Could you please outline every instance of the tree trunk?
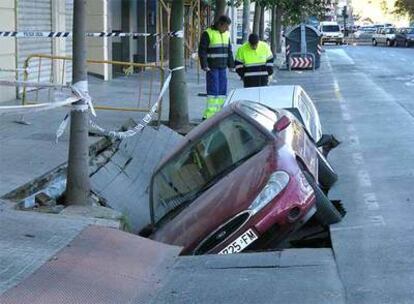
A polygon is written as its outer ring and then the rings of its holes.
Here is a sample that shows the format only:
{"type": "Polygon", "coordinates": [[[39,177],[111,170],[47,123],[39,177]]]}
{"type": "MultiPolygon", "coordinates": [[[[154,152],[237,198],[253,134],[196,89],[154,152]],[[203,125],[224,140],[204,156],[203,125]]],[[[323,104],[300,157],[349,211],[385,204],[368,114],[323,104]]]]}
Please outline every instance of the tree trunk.
{"type": "Polygon", "coordinates": [[[257,2],[256,1],[254,14],[253,27],[253,33],[259,35],[259,31],[261,16],[261,7],[259,3],[257,2]]]}
{"type": "MultiPolygon", "coordinates": [[[[66,205],[85,205],[89,203],[90,184],[89,175],[89,156],[88,133],[89,129],[88,110],[86,100],[77,101],[71,111],[70,135],[67,178],[66,199],[66,205]]],[[[74,0],[73,30],[73,72],[72,83],[79,86],[81,91],[88,91],[86,59],[86,39],[85,35],[86,25],[86,0],[74,0]]]]}
{"type": "Polygon", "coordinates": [[[276,33],[276,6],[272,6],[271,11],[271,50],[273,54],[276,54],[277,46],[276,38],[277,40],[276,33]]]}
{"type": "MultiPolygon", "coordinates": [[[[185,77],[185,70],[181,69],[173,72],[169,90],[170,98],[169,123],[170,127],[175,130],[180,130],[188,127],[189,123],[188,109],[187,88],[185,77]]],[[[184,66],[184,39],[177,37],[171,37],[169,51],[170,49],[170,69],[184,66]]],[[[172,0],[170,24],[171,31],[183,31],[184,5],[184,0],[172,0]]]]}
{"type": "Polygon", "coordinates": [[[282,25],[283,9],[279,7],[276,7],[276,13],[275,30],[276,38],[275,36],[276,44],[276,53],[281,53],[282,51],[282,41],[281,37],[282,25]]]}
{"type": "Polygon", "coordinates": [[[214,19],[215,21],[221,16],[226,14],[226,0],[216,0],[216,4],[215,19],[214,19]]]}
{"type": "Polygon", "coordinates": [[[246,42],[248,39],[248,37],[250,29],[250,0],[243,0],[243,15],[242,34],[242,43],[246,42]]]}
{"type": "Polygon", "coordinates": [[[259,32],[259,36],[260,40],[264,40],[265,23],[264,21],[265,7],[263,6],[261,6],[260,13],[260,19],[259,32]]]}

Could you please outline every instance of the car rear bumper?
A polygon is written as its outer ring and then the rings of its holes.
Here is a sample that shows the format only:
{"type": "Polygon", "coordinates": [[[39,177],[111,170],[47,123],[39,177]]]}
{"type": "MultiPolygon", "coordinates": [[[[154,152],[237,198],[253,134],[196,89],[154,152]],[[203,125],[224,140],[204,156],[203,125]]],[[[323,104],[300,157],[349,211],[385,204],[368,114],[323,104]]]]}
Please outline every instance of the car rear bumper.
{"type": "Polygon", "coordinates": [[[344,38],[336,37],[323,37],[322,40],[322,42],[327,42],[342,43],[344,42],[344,38]]]}

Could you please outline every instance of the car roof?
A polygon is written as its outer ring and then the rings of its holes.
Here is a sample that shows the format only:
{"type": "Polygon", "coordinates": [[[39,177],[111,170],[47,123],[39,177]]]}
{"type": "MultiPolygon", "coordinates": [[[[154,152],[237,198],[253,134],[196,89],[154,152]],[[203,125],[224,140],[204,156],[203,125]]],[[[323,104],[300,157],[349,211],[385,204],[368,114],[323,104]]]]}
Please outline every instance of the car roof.
{"type": "Polygon", "coordinates": [[[299,89],[300,86],[292,85],[279,85],[277,86],[256,87],[250,88],[241,88],[232,90],[226,100],[226,104],[233,103],[240,100],[247,100],[260,103],[267,105],[268,101],[274,103],[277,96],[277,103],[279,108],[289,108],[294,105],[295,91],[299,89]]]}

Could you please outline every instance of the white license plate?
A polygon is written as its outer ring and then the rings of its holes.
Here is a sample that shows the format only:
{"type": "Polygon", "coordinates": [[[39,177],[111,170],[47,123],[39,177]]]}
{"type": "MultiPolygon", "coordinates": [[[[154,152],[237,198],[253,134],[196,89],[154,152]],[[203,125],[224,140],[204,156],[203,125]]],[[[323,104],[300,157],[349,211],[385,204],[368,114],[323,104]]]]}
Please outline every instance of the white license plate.
{"type": "Polygon", "coordinates": [[[249,229],[225,248],[218,253],[221,254],[231,254],[240,252],[245,249],[245,248],[256,240],[258,239],[258,237],[252,229],[249,229]]]}

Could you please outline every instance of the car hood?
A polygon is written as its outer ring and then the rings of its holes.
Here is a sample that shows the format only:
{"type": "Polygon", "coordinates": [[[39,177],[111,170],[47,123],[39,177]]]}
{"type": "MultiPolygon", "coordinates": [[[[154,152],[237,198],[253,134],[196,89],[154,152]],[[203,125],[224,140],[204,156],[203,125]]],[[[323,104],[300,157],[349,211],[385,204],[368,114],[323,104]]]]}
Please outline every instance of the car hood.
{"type": "Polygon", "coordinates": [[[201,195],[179,214],[154,233],[151,238],[158,241],[184,247],[183,253],[190,253],[207,236],[221,225],[234,216],[242,211],[247,209],[267,182],[269,176],[274,170],[274,146],[269,143],[265,148],[220,180],[201,195]]]}

